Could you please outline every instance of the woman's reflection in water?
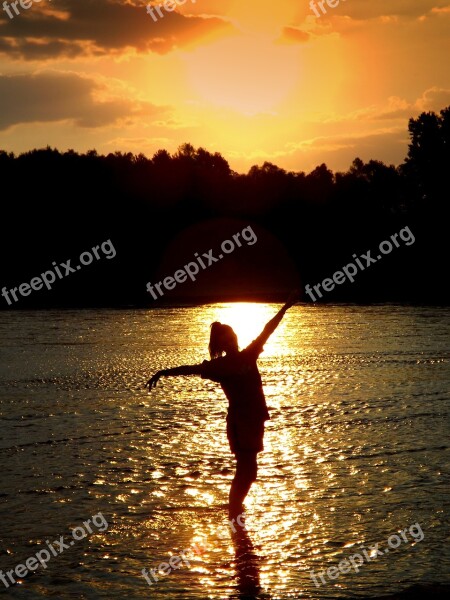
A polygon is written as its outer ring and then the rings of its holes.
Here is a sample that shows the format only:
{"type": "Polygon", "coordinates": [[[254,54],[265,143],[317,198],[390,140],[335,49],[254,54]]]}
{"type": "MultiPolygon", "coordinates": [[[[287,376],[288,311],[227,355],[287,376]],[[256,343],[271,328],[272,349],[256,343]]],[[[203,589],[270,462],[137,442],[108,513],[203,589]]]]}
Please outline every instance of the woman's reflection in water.
{"type": "Polygon", "coordinates": [[[235,531],[231,531],[231,537],[235,552],[235,558],[237,593],[232,594],[229,600],[265,600],[269,600],[269,595],[263,594],[260,584],[260,570],[259,565],[261,558],[255,552],[252,541],[246,528],[237,526],[235,531]]]}

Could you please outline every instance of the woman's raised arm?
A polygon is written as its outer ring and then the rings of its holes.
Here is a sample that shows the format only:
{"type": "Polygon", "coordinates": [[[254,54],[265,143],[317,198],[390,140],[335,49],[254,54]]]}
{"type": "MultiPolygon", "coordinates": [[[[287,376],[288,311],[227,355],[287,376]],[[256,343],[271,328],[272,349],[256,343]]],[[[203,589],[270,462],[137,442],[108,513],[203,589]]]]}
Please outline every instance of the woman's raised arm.
{"type": "Polygon", "coordinates": [[[262,332],[252,343],[249,347],[253,347],[257,348],[262,352],[262,348],[267,341],[270,336],[275,330],[281,321],[283,317],[287,310],[293,306],[299,299],[299,292],[294,290],[290,295],[287,301],[284,305],[279,311],[265,326],[262,332]]]}

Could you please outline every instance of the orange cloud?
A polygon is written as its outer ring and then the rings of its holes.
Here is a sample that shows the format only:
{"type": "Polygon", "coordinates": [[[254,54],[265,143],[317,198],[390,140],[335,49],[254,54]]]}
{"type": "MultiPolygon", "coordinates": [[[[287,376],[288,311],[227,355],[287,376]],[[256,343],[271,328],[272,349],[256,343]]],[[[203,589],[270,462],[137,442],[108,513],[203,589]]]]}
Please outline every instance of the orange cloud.
{"type": "Polygon", "coordinates": [[[293,27],[284,27],[280,41],[282,43],[303,43],[307,42],[310,38],[310,34],[303,31],[297,28],[293,27]]]}

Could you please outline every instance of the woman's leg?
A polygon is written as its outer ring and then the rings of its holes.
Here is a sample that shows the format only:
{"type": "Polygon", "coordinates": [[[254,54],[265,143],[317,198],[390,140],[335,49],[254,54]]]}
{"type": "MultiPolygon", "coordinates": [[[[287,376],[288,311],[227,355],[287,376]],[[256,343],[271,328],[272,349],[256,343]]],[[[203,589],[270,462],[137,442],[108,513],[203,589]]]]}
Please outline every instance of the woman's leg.
{"type": "Polygon", "coordinates": [[[257,479],[257,452],[250,451],[244,452],[236,452],[236,460],[237,460],[235,476],[231,485],[229,497],[229,510],[230,518],[234,518],[243,512],[243,503],[252,484],[257,479]]]}

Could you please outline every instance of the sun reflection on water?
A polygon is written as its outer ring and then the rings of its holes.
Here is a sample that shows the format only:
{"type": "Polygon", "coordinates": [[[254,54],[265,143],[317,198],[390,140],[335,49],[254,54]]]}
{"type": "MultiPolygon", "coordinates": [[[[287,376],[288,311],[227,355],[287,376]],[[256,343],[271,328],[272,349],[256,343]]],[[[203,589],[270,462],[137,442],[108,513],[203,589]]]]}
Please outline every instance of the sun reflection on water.
{"type": "MultiPolygon", "coordinates": [[[[200,315],[203,327],[205,322],[209,324],[215,321],[218,321],[231,326],[237,334],[240,348],[243,349],[260,334],[267,321],[275,315],[277,308],[265,304],[240,302],[231,304],[222,304],[205,307],[200,315]]],[[[270,344],[269,342],[266,347],[269,348],[270,344]]]]}

